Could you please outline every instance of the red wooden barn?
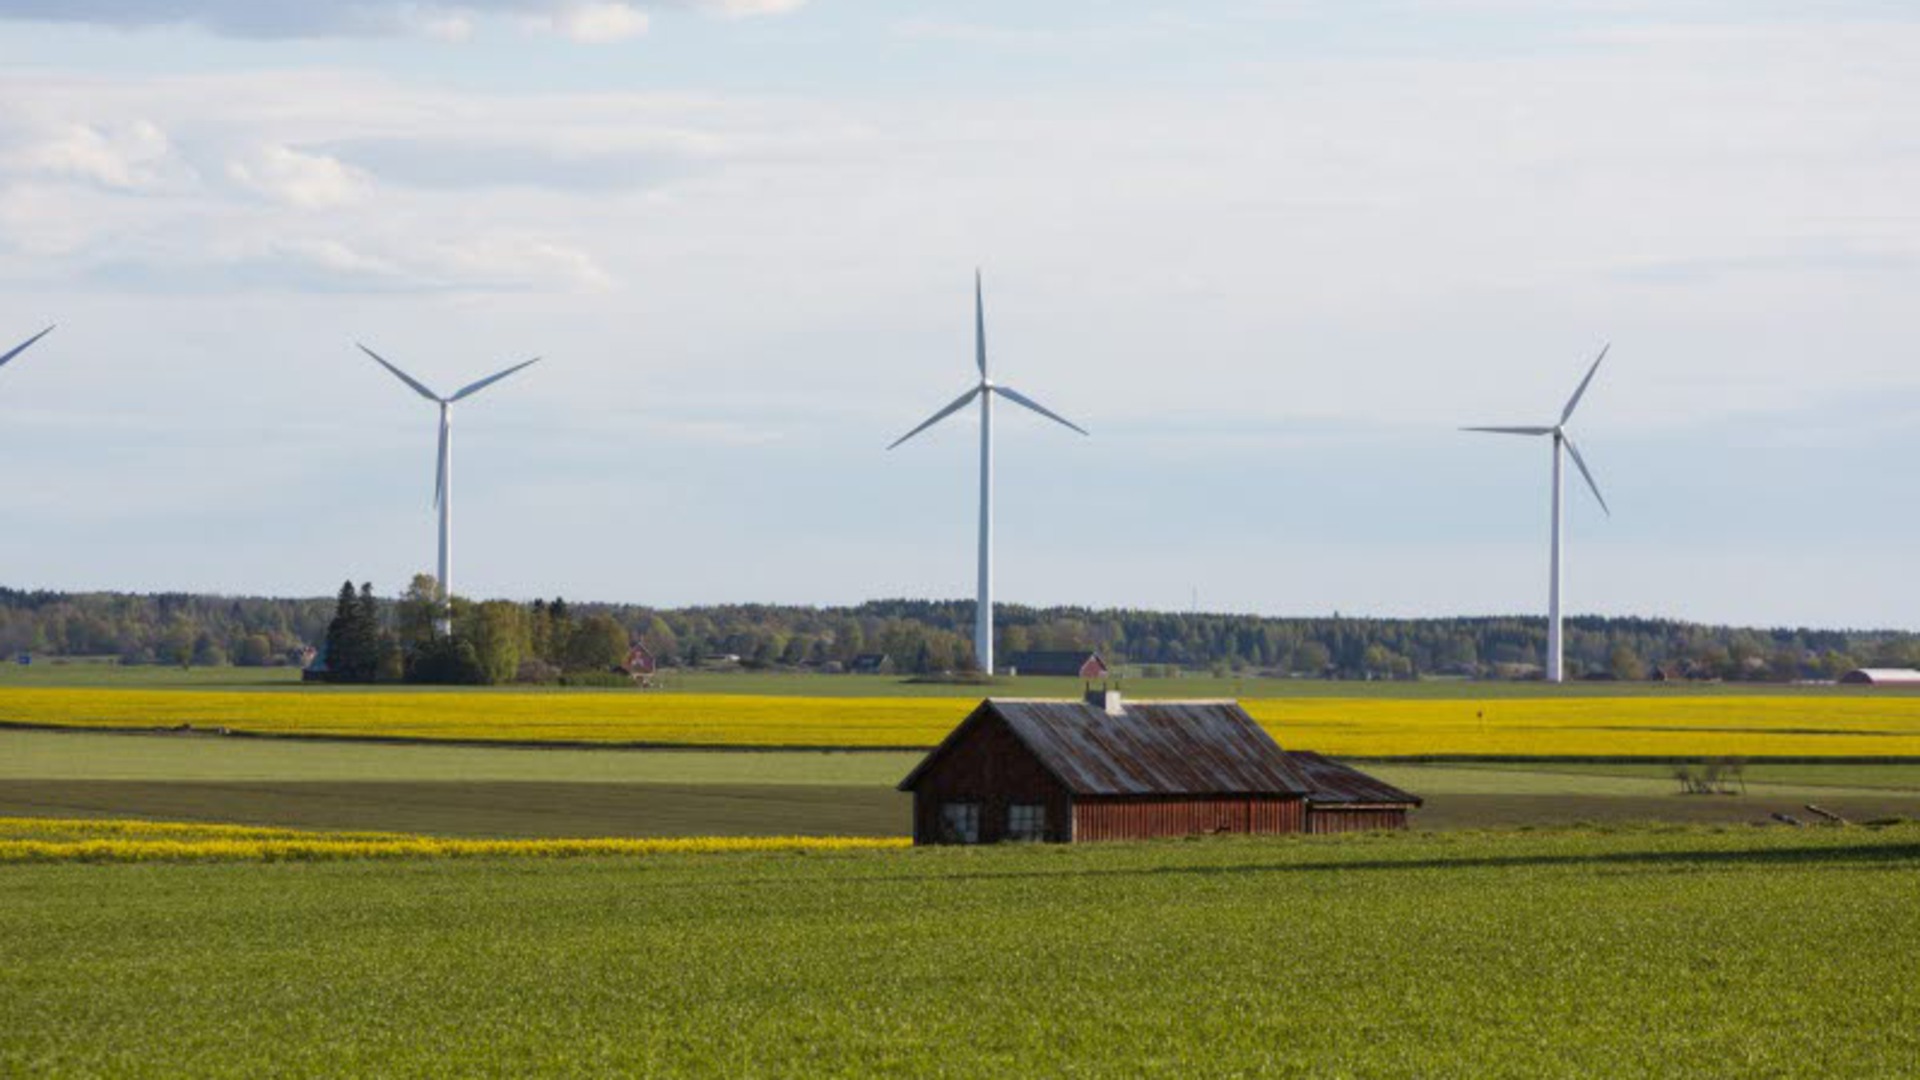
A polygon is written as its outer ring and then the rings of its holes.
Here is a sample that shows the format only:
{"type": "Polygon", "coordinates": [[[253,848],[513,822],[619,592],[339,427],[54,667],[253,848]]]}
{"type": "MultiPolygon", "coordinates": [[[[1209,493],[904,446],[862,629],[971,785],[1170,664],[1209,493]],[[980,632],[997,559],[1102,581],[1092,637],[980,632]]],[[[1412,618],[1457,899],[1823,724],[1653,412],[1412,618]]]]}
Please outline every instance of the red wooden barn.
{"type": "Polygon", "coordinates": [[[899,785],[914,796],[915,843],[987,843],[1005,840],[1069,842],[1225,833],[1293,833],[1403,827],[1418,798],[1317,755],[1288,755],[1236,702],[1218,701],[1126,703],[1117,692],[1100,690],[1081,701],[986,700],[899,785]]]}
{"type": "Polygon", "coordinates": [[[1006,669],[1011,674],[1025,676],[1069,676],[1091,681],[1106,679],[1111,674],[1108,666],[1098,653],[1084,651],[1069,650],[1065,651],[1024,651],[1015,653],[1007,660],[1006,669]]]}
{"type": "Polygon", "coordinates": [[[657,672],[656,660],[643,644],[635,643],[631,647],[623,669],[626,673],[637,676],[651,676],[657,672]]]}

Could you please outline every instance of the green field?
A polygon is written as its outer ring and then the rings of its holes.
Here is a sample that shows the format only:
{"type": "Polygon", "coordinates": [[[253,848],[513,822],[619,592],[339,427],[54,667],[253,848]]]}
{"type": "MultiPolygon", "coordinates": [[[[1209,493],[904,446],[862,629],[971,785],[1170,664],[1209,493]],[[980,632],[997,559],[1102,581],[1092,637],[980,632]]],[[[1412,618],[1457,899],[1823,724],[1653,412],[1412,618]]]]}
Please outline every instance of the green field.
{"type": "MultiPolygon", "coordinates": [[[[528,837],[761,835],[903,835],[908,829],[908,800],[893,787],[921,758],[916,753],[539,749],[258,740],[189,736],[0,731],[0,816],[143,818],[310,828],[387,830],[454,836],[528,837]]],[[[1765,765],[1752,767],[1745,796],[1683,796],[1667,770],[1654,766],[1585,766],[1545,762],[1530,766],[1368,763],[1368,771],[1428,799],[1413,821],[1421,830],[1624,821],[1756,822],[1778,811],[1804,817],[1809,801],[1859,820],[1920,816],[1920,767],[1904,765],[1765,765]]]]}
{"type": "Polygon", "coordinates": [[[1184,842],[1078,848],[1032,847],[863,854],[195,865],[20,865],[0,873],[0,1075],[668,1075],[768,1076],[1294,1075],[1301,1076],[1909,1076],[1919,1060],[1920,825],[1883,830],[1738,829],[1184,842]]]}
{"type": "Polygon", "coordinates": [[[908,831],[908,802],[893,789],[919,755],[885,754],[504,749],[41,732],[0,731],[0,816],[142,818],[329,829],[361,829],[488,837],[815,835],[889,836],[908,831]]]}

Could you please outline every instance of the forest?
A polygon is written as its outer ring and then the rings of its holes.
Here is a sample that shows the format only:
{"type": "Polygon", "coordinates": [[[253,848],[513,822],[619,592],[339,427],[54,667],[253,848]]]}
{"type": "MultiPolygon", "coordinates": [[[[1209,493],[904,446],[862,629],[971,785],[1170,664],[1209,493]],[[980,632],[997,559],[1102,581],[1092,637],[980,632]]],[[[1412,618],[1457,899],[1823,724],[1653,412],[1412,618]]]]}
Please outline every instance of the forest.
{"type": "MultiPolygon", "coordinates": [[[[438,588],[424,574],[394,597],[377,597],[369,585],[351,589],[362,632],[380,655],[375,677],[398,680],[422,657],[459,666],[462,681],[546,680],[569,671],[600,671],[624,655],[625,640],[642,643],[662,667],[728,665],[841,672],[858,656],[884,655],[900,675],[970,670],[972,601],[879,600],[848,607],[717,605],[670,609],[579,601],[453,601],[455,638],[474,647],[474,657],[435,654],[430,626],[438,588]]],[[[1179,671],[1399,680],[1436,675],[1481,678],[1525,678],[1537,675],[1546,630],[1543,618],[1519,616],[1437,618],[1293,617],[1001,604],[996,611],[999,656],[1030,650],[1088,650],[1151,675],[1179,671]]],[[[183,594],[73,593],[0,589],[0,656],[114,657],[124,664],[271,666],[307,663],[341,613],[343,597],[271,598],[183,594]]],[[[1920,666],[1920,636],[1900,631],[1715,626],[1653,618],[1576,617],[1567,623],[1567,657],[1572,676],[1638,679],[1654,676],[1774,681],[1830,677],[1855,666],[1920,666]]]]}

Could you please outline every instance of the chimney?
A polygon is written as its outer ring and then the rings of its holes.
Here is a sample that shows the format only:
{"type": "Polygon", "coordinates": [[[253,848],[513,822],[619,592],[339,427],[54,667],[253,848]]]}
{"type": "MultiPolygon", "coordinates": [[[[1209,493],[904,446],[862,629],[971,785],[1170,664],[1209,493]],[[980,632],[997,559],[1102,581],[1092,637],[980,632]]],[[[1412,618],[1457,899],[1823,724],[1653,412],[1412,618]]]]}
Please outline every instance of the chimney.
{"type": "Polygon", "coordinates": [[[1121,691],[1105,688],[1095,689],[1088,687],[1085,696],[1085,704],[1101,710],[1110,716],[1119,715],[1124,712],[1121,691]]]}

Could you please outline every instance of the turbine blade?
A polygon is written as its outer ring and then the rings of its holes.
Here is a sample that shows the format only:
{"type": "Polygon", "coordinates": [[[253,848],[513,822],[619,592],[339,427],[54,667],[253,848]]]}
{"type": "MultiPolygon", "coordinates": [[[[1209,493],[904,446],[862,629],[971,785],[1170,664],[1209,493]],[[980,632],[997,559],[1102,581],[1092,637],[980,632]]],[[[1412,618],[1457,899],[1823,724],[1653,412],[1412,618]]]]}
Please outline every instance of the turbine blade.
{"type": "Polygon", "coordinates": [[[1565,444],[1575,464],[1586,481],[1589,488],[1605,513],[1610,517],[1611,513],[1610,508],[1601,493],[1593,476],[1578,449],[1571,439],[1567,437],[1565,444]]]}
{"type": "Polygon", "coordinates": [[[1610,342],[1602,348],[1586,375],[1565,407],[1561,419],[1561,425],[1565,424],[1570,420],[1582,398],[1600,367],[1610,349],[1610,342]]]}
{"type": "Polygon", "coordinates": [[[442,399],[430,389],[364,345],[356,343],[360,349],[423,397],[439,403],[442,399]]]}
{"type": "Polygon", "coordinates": [[[449,398],[449,402],[457,402],[483,389],[488,386],[538,362],[540,358],[537,357],[508,368],[493,375],[462,388],[449,398]]]}
{"type": "Polygon", "coordinates": [[[1549,427],[1467,427],[1459,429],[1465,432],[1490,433],[1530,436],[1542,436],[1551,434],[1555,429],[1549,427]]]}
{"type": "Polygon", "coordinates": [[[1090,435],[1087,431],[1046,408],[1035,401],[1006,386],[994,385],[992,390],[1008,399],[1073,430],[1083,435],[1090,435]]]}
{"type": "Polygon", "coordinates": [[[983,379],[987,376],[987,363],[984,330],[983,297],[980,271],[976,267],[976,359],[978,368],[983,379]]]}
{"type": "Polygon", "coordinates": [[[51,332],[55,327],[49,326],[6,353],[0,356],[0,367],[4,365],[51,332]]]}
{"type": "Polygon", "coordinates": [[[450,420],[443,409],[439,431],[436,483],[433,505],[436,510],[444,504],[446,492],[449,451],[450,420]]]}
{"type": "Polygon", "coordinates": [[[888,446],[888,450],[893,449],[967,405],[982,391],[978,386],[970,389],[954,401],[912,430],[888,446]]]}

